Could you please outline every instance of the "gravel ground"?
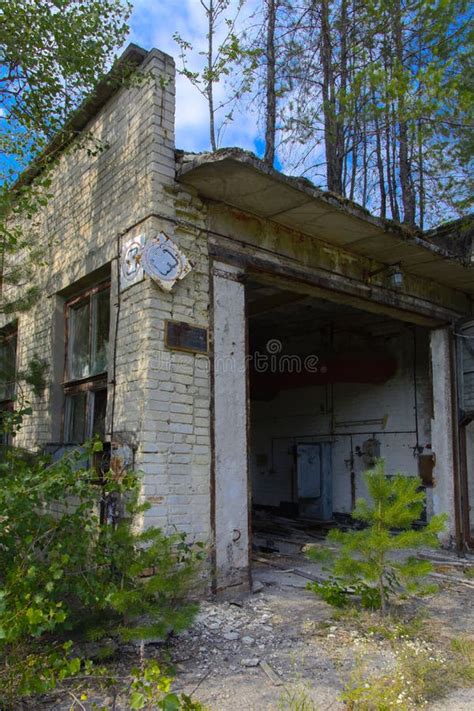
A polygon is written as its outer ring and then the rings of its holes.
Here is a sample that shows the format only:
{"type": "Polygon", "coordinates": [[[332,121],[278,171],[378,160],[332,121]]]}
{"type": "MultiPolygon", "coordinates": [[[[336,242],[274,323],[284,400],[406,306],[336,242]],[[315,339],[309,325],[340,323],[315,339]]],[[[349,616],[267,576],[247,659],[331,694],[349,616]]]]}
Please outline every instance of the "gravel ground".
{"type": "MultiPolygon", "coordinates": [[[[336,710],[346,708],[340,700],[340,694],[355,664],[367,659],[371,670],[386,673],[394,668],[396,660],[391,641],[376,633],[367,633],[356,618],[334,619],[334,610],[305,588],[309,576],[321,574],[317,565],[299,556],[274,556],[267,563],[257,562],[254,568],[254,592],[225,601],[205,600],[192,627],[169,642],[168,650],[176,669],[175,689],[194,694],[210,711],[254,711],[307,709],[288,703],[289,697],[304,694],[312,700],[315,710],[336,710]]],[[[442,571],[441,589],[437,594],[404,604],[403,615],[422,615],[436,649],[447,649],[452,638],[462,636],[474,639],[474,587],[459,582],[462,572],[453,556],[453,567],[444,562],[437,567],[442,571]]],[[[425,707],[434,711],[461,711],[474,708],[474,689],[447,690],[445,698],[425,707]]],[[[71,699],[50,698],[43,704],[34,704],[35,709],[61,711],[71,708],[71,699]]],[[[128,710],[127,702],[121,699],[114,708],[111,698],[101,698],[92,693],[84,708],[88,711],[93,708],[92,701],[122,711],[128,710]]],[[[137,663],[136,653],[129,648],[123,650],[120,660],[114,664],[121,674],[137,663]]],[[[144,654],[146,658],[163,657],[163,645],[147,643],[144,654]]],[[[374,625],[379,619],[373,615],[374,625]]]]}

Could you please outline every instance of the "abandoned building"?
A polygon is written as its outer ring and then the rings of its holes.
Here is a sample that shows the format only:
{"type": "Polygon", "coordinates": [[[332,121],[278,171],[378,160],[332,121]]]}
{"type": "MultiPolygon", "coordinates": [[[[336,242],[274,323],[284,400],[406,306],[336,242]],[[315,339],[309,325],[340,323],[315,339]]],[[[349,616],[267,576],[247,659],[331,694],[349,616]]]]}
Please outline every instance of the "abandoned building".
{"type": "MultiPolygon", "coordinates": [[[[51,198],[34,223],[35,238],[46,250],[34,276],[41,293],[32,307],[14,319],[3,316],[3,348],[9,348],[20,372],[35,355],[47,362],[47,385],[43,392],[27,391],[34,408],[14,443],[28,449],[45,448],[54,454],[96,435],[111,443],[112,453],[143,474],[143,495],[151,505],[144,521],[167,529],[174,526],[211,545],[213,589],[247,584],[251,570],[252,519],[255,511],[328,523],[349,515],[356,499],[365,493],[362,474],[379,456],[385,459],[388,476],[398,472],[421,476],[426,492],[426,519],[434,512],[448,512],[450,524],[443,543],[461,550],[474,547],[474,261],[471,229],[462,222],[423,234],[375,217],[358,205],[314,187],[307,181],[285,176],[244,151],[230,148],[213,153],[187,154],[176,149],[174,137],[174,63],[170,56],[131,45],[120,59],[155,77],[135,86],[118,86],[104,81],[71,119],[77,132],[96,136],[105,147],[91,155],[85,150],[65,150],[54,169],[51,198]]],[[[37,170],[34,163],[19,181],[33,180],[37,170]]],[[[9,407],[14,393],[5,389],[2,407],[9,407]]]]}

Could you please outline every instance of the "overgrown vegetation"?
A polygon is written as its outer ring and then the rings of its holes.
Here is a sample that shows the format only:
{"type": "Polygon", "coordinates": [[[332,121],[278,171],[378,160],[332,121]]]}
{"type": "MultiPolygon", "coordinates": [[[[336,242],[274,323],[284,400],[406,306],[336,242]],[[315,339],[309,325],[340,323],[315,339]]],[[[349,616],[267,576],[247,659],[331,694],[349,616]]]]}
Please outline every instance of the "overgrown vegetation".
{"type": "Polygon", "coordinates": [[[332,571],[332,576],[323,583],[309,583],[307,587],[335,607],[345,607],[353,596],[359,597],[364,608],[381,609],[382,615],[387,613],[390,595],[398,594],[431,592],[436,588],[425,583],[424,579],[432,570],[432,563],[405,552],[422,547],[439,547],[438,534],[444,530],[446,519],[444,514],[433,516],[427,525],[419,529],[414,529],[413,524],[420,519],[424,504],[424,495],[418,478],[400,474],[387,478],[383,460],[379,460],[374,469],[366,472],[364,476],[371,501],[359,500],[352,514],[353,519],[363,524],[363,528],[345,532],[335,529],[329,533],[328,540],[338,545],[335,555],[326,548],[314,547],[308,551],[309,557],[316,560],[323,559],[332,571]]]}
{"type": "MultiPolygon", "coordinates": [[[[343,657],[347,662],[349,656],[351,661],[349,673],[335,650],[335,655],[328,656],[336,670],[339,666],[339,680],[342,688],[338,698],[351,711],[416,711],[428,707],[429,703],[443,698],[456,689],[471,688],[474,682],[474,641],[467,637],[454,638],[448,641],[433,630],[431,618],[418,615],[410,616],[405,606],[388,616],[382,619],[373,613],[350,608],[336,611],[333,617],[338,621],[338,634],[345,634],[345,646],[350,645],[343,657]]],[[[278,707],[282,711],[319,711],[326,707],[319,699],[318,690],[299,681],[286,687],[279,700],[278,707]]],[[[325,621],[321,626],[329,627],[325,621]]]]}
{"type": "Polygon", "coordinates": [[[87,464],[103,446],[96,442],[89,450],[76,451],[51,465],[44,457],[26,457],[12,448],[0,466],[0,665],[0,683],[6,708],[11,708],[15,698],[50,691],[72,674],[91,672],[80,649],[83,642],[104,642],[96,654],[108,654],[120,641],[141,640],[151,637],[163,639],[171,632],[181,630],[189,624],[198,606],[190,600],[189,593],[202,552],[202,545],[190,546],[181,532],[166,537],[159,528],[142,529],[135,524],[147,506],[139,501],[139,477],[122,470],[109,471],[99,485],[96,471],[87,464]],[[108,524],[100,524],[100,512],[108,524]]]}
{"type": "Polygon", "coordinates": [[[318,711],[318,709],[311,698],[309,690],[301,685],[294,688],[288,687],[281,696],[279,700],[278,707],[279,711],[318,711]]]}
{"type": "Polygon", "coordinates": [[[393,648],[396,659],[395,667],[392,671],[382,674],[374,673],[367,661],[360,661],[357,665],[345,687],[341,699],[351,711],[391,711],[396,708],[402,711],[415,711],[426,706],[429,701],[442,697],[452,688],[470,686],[474,681],[474,641],[465,639],[454,639],[448,652],[439,651],[433,644],[420,640],[403,640],[396,643],[393,648]]]}
{"type": "MultiPolygon", "coordinates": [[[[202,63],[201,72],[190,72],[186,61],[184,74],[209,99],[212,150],[219,146],[219,136],[212,138],[214,124],[220,125],[251,111],[260,119],[264,158],[269,165],[282,164],[287,172],[308,177],[319,185],[359,203],[378,214],[421,229],[472,210],[472,102],[472,11],[467,0],[353,0],[260,0],[246,4],[238,0],[208,0],[200,3],[207,19],[209,51],[196,51],[195,64],[202,63]],[[219,15],[222,25],[230,30],[221,47],[216,26],[219,15]],[[212,102],[212,85],[220,81],[219,102],[212,102]],[[246,16],[235,27],[237,13],[246,16]],[[218,62],[223,57],[225,73],[218,62]]],[[[192,46],[178,37],[181,48],[187,55],[192,46]]]]}
{"type": "MultiPolygon", "coordinates": [[[[86,95],[91,93],[113,64],[116,50],[123,44],[128,32],[127,20],[132,6],[125,0],[43,0],[37,3],[26,0],[10,0],[1,4],[0,43],[0,215],[0,271],[3,288],[0,295],[0,313],[13,314],[30,309],[38,295],[38,287],[32,284],[32,276],[37,265],[45,261],[44,245],[38,245],[36,220],[50,199],[51,171],[62,151],[77,135],[69,119],[86,95]],[[17,181],[19,175],[34,160],[39,172],[33,184],[27,180],[17,181]],[[54,135],[58,138],[55,149],[44,150],[54,135]]],[[[97,137],[84,133],[75,144],[75,150],[84,147],[91,152],[104,148],[97,137]]]]}

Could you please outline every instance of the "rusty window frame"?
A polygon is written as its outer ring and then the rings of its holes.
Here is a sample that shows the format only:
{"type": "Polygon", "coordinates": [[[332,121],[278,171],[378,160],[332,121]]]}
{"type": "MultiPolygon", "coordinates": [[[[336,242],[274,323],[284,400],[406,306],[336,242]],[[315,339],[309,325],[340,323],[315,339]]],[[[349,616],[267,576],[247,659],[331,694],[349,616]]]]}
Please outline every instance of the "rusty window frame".
{"type": "MultiPolygon", "coordinates": [[[[11,349],[12,355],[12,369],[16,376],[17,368],[17,351],[18,329],[16,322],[1,329],[0,330],[0,345],[2,346],[5,344],[9,345],[13,340],[15,343],[14,348],[11,349]]],[[[11,388],[11,394],[6,397],[0,397],[0,405],[3,403],[11,403],[14,399],[14,381],[5,384],[5,388],[11,388]]]]}
{"type": "Polygon", "coordinates": [[[79,378],[69,377],[70,367],[69,361],[71,340],[73,336],[71,332],[71,310],[83,304],[89,304],[88,345],[90,359],[91,357],[94,323],[97,314],[92,307],[92,301],[94,296],[103,291],[107,290],[110,294],[111,283],[108,279],[72,297],[65,302],[64,308],[65,328],[63,389],[64,396],[63,419],[63,441],[69,443],[80,444],[84,442],[72,442],[70,434],[72,398],[82,393],[85,393],[83,418],[84,424],[84,439],[87,440],[93,436],[95,396],[96,392],[105,392],[107,398],[107,363],[104,371],[79,378]]]}
{"type": "MultiPolygon", "coordinates": [[[[0,329],[0,342],[2,346],[5,343],[10,344],[13,340],[15,343],[14,348],[12,348],[12,369],[16,376],[17,370],[18,340],[18,326],[17,321],[0,329]]],[[[13,412],[14,408],[15,392],[15,381],[13,381],[5,384],[5,389],[10,390],[7,397],[0,397],[0,413],[5,411],[9,412],[13,412]]],[[[11,445],[11,436],[0,431],[0,445],[7,446],[11,445]]]]}

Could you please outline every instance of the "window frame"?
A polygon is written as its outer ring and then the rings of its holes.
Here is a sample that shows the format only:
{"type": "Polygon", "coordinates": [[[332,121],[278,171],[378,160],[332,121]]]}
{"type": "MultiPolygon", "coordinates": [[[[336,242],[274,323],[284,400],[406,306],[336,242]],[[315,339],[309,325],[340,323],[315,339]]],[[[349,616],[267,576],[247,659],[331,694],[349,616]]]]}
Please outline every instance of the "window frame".
{"type": "MultiPolygon", "coordinates": [[[[13,354],[15,376],[18,371],[18,323],[15,321],[0,329],[0,339],[8,342],[15,339],[15,348],[13,354]]],[[[13,412],[16,393],[16,381],[14,381],[10,384],[11,390],[8,397],[0,399],[0,412],[13,412]]],[[[1,430],[0,435],[0,445],[9,447],[11,444],[11,434],[5,433],[1,430]]]]}
{"type": "Polygon", "coordinates": [[[72,338],[71,329],[71,309],[76,308],[82,304],[89,304],[88,345],[90,358],[93,339],[94,317],[92,307],[92,297],[107,289],[109,293],[109,330],[110,328],[110,308],[111,280],[109,278],[69,298],[64,305],[65,338],[64,343],[64,368],[62,385],[64,400],[63,407],[62,438],[64,443],[71,444],[83,444],[83,442],[72,441],[69,435],[72,413],[68,404],[75,395],[85,393],[84,420],[85,441],[93,436],[94,415],[95,393],[99,391],[105,391],[107,400],[108,373],[109,363],[106,363],[106,368],[103,372],[78,378],[69,376],[70,368],[70,350],[72,338]]]}

